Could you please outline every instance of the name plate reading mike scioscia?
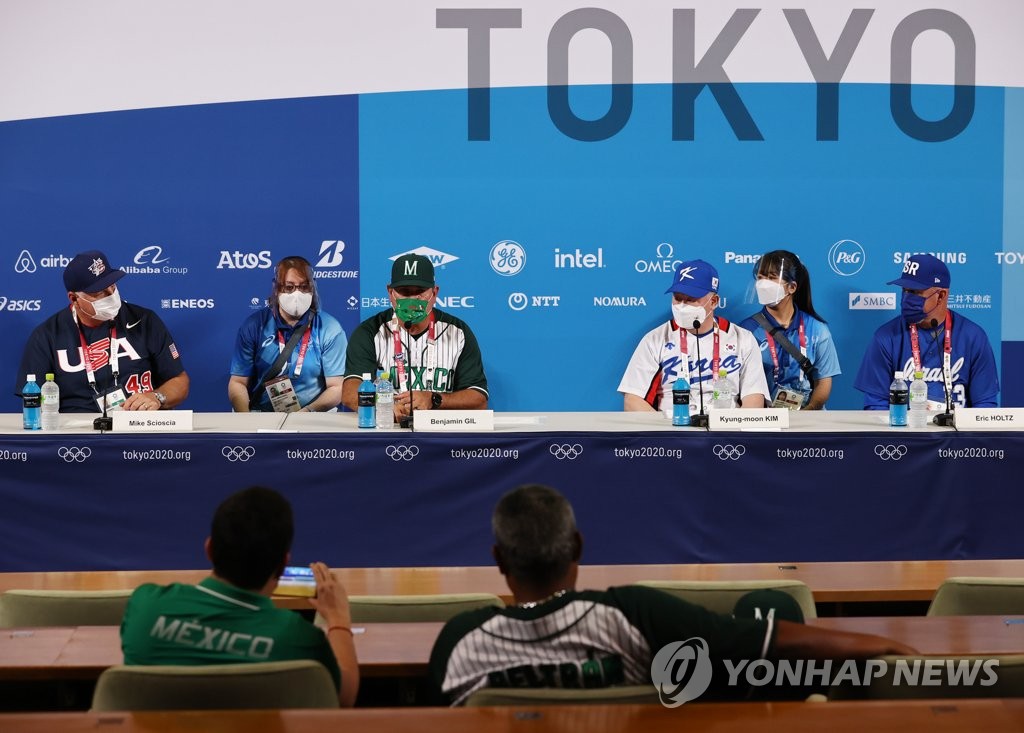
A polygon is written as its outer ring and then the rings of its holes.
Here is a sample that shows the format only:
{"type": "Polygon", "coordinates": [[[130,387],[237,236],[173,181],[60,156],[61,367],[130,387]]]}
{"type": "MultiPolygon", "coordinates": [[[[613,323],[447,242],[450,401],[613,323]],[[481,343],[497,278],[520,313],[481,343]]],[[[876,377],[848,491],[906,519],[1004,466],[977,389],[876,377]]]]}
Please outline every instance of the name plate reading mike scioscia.
{"type": "Polygon", "coordinates": [[[193,410],[141,411],[129,411],[119,410],[112,413],[114,432],[160,432],[193,431],[193,410]]]}
{"type": "Polygon", "coordinates": [[[1024,431],[1024,408],[965,408],[957,407],[954,411],[954,424],[957,429],[963,431],[1024,431]]]}
{"type": "Polygon", "coordinates": [[[733,409],[710,409],[709,414],[709,429],[714,430],[780,430],[789,428],[790,422],[790,410],[783,408],[737,408],[733,409]]]}
{"type": "Polygon", "coordinates": [[[494,431],[494,410],[416,410],[414,414],[414,431],[450,432],[471,432],[494,431]]]}

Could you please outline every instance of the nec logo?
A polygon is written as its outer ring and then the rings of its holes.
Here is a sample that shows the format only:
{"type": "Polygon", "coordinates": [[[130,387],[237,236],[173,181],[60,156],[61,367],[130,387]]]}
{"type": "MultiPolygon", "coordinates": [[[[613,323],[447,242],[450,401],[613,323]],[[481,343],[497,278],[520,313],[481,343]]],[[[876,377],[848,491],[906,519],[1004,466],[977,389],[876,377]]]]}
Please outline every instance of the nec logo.
{"type": "Polygon", "coordinates": [[[443,309],[458,309],[475,308],[475,296],[453,296],[442,297],[438,296],[436,299],[437,306],[443,309]]]}
{"type": "Polygon", "coordinates": [[[220,257],[216,269],[269,269],[272,265],[270,250],[263,250],[257,253],[243,253],[239,251],[227,251],[221,250],[220,257]]]}
{"type": "Polygon", "coordinates": [[[10,299],[5,296],[0,296],[0,311],[4,310],[13,312],[30,311],[34,312],[41,310],[41,299],[10,299]]]}
{"type": "Polygon", "coordinates": [[[851,292],[849,295],[849,310],[895,310],[897,306],[897,296],[893,293],[857,293],[851,292]]]}

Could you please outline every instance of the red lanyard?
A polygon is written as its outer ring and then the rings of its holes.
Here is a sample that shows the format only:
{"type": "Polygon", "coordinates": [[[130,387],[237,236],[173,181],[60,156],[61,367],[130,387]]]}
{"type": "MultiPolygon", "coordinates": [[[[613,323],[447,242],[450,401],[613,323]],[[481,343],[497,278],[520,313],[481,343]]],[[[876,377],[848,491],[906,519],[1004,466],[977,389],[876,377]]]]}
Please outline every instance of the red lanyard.
{"type": "MultiPolygon", "coordinates": [[[[300,343],[298,355],[293,375],[297,379],[301,373],[306,353],[310,340],[310,336],[312,328],[311,322],[307,326],[300,343]]],[[[279,353],[283,351],[286,344],[280,329],[277,332],[277,337],[279,348],[279,353]]]]}
{"type": "MultiPolygon", "coordinates": [[[[688,331],[678,326],[673,319],[671,326],[679,331],[680,351],[685,358],[687,363],[688,381],[692,382],[692,364],[689,358],[688,349],[688,331]]],[[[719,323],[717,317],[713,321],[713,348],[712,371],[712,380],[716,377],[718,373],[720,361],[720,355],[719,346],[720,342],[719,331],[719,323]]],[[[701,338],[698,334],[694,333],[695,338],[701,338]]]]}
{"type": "MultiPolygon", "coordinates": [[[[396,316],[391,323],[394,351],[394,360],[396,372],[396,388],[405,383],[411,392],[412,386],[406,379],[405,358],[400,333],[400,328],[396,316]]],[[[434,314],[432,311],[428,317],[428,347],[435,346],[435,323],[434,314]]],[[[432,371],[436,358],[433,347],[428,355],[427,371],[432,371]]]]}
{"type": "MultiPolygon", "coordinates": [[[[72,315],[79,333],[82,356],[82,362],[86,372],[87,381],[97,394],[95,371],[110,363],[113,377],[113,385],[117,386],[119,372],[117,351],[114,345],[117,337],[115,324],[111,326],[108,342],[108,350],[106,354],[101,351],[95,355],[90,347],[86,342],[74,308],[71,306],[72,315]]],[[[102,339],[98,344],[103,344],[102,339]]]]}
{"type": "MultiPolygon", "coordinates": [[[[952,394],[951,347],[951,327],[952,321],[951,312],[947,310],[945,319],[943,365],[943,379],[945,384],[946,394],[952,394]]],[[[917,371],[922,371],[922,363],[917,324],[909,324],[913,360],[917,371]]]]}
{"type": "MultiPolygon", "coordinates": [[[[766,339],[773,363],[773,369],[774,381],[778,384],[780,365],[774,339],[770,333],[766,331],[766,339]]],[[[806,337],[803,319],[801,314],[798,322],[799,346],[801,354],[805,357],[807,356],[806,349],[806,337]]]]}

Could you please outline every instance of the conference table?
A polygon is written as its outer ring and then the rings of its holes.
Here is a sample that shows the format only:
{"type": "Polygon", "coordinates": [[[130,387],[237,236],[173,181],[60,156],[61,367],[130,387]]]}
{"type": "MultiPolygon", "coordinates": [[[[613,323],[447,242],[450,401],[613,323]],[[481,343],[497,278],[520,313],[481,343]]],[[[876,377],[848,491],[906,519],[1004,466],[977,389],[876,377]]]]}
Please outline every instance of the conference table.
{"type": "MultiPolygon", "coordinates": [[[[75,679],[95,679],[105,668],[122,663],[119,626],[83,626],[75,627],[0,629],[0,680],[75,679]]],[[[809,619],[806,624],[822,628],[880,635],[906,643],[927,656],[1024,654],[1024,618],[996,616],[958,616],[954,617],[858,617],[809,619]]],[[[426,675],[430,651],[443,624],[437,623],[356,624],[354,638],[362,675],[366,677],[422,677],[426,675]]]]}
{"type": "Polygon", "coordinates": [[[963,432],[931,426],[918,430],[888,428],[882,412],[793,412],[788,430],[723,432],[674,427],[659,413],[496,413],[493,431],[464,433],[357,429],[354,414],[194,414],[192,431],[176,433],[96,433],[90,416],[62,415],[60,432],[22,431],[19,415],[0,415],[0,571],[41,571],[197,568],[207,565],[202,546],[214,508],[227,494],[251,484],[270,485],[289,497],[296,515],[295,565],[321,560],[338,567],[468,566],[490,563],[490,513],[501,494],[520,484],[538,482],[557,487],[572,501],[584,539],[584,561],[596,564],[760,563],[1024,558],[1024,535],[1018,528],[1024,500],[1013,479],[1024,471],[1024,434],[1016,432],[963,432]]]}

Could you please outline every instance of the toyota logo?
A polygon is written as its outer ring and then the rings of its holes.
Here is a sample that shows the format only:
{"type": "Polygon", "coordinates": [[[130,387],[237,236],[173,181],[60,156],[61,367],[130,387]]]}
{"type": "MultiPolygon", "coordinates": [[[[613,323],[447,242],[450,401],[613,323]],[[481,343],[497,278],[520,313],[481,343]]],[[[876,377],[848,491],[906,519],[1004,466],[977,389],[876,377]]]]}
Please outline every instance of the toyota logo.
{"type": "Polygon", "coordinates": [[[242,462],[246,462],[255,455],[255,448],[251,446],[224,446],[222,449],[222,455],[230,461],[234,462],[238,461],[242,462]]]}
{"type": "Polygon", "coordinates": [[[583,448],[579,443],[573,444],[551,444],[549,447],[549,453],[559,460],[574,460],[583,454],[583,448]]]}
{"type": "Polygon", "coordinates": [[[394,461],[410,461],[420,453],[418,446],[414,445],[410,446],[404,445],[388,445],[385,451],[386,455],[394,461]]]}
{"type": "Polygon", "coordinates": [[[87,447],[80,447],[74,446],[66,447],[62,446],[57,451],[57,456],[68,463],[77,462],[81,463],[88,459],[91,455],[91,448],[87,447]]]}
{"type": "Polygon", "coordinates": [[[746,450],[744,445],[716,444],[713,448],[714,455],[723,461],[728,460],[737,460],[745,454],[746,450]]]}
{"type": "Polygon", "coordinates": [[[884,461],[892,460],[899,461],[907,454],[908,450],[905,445],[884,445],[880,444],[875,446],[874,451],[875,455],[884,461]]]}

